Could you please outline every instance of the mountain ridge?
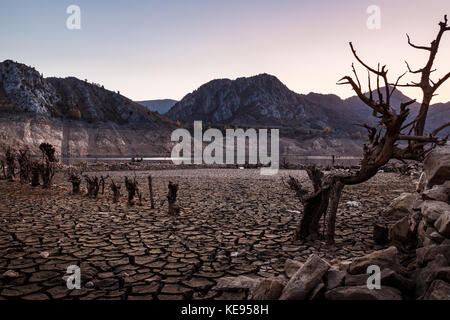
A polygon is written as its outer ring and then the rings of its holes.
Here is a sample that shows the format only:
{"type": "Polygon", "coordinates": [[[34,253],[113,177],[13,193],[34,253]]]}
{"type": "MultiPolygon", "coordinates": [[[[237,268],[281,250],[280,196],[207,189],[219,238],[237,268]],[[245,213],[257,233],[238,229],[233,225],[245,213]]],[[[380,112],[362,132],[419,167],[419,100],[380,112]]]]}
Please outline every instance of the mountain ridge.
{"type": "MultiPolygon", "coordinates": [[[[311,92],[305,95],[297,93],[289,89],[275,76],[264,73],[254,76],[245,78],[241,77],[234,80],[226,79],[218,79],[210,81],[188,94],[171,108],[165,115],[176,121],[189,122],[200,119],[209,125],[228,125],[255,126],[259,125],[290,128],[294,127],[306,130],[319,130],[330,129],[333,134],[342,136],[360,131],[360,124],[377,125],[378,118],[372,116],[372,110],[367,106],[356,96],[343,99],[334,94],[322,94],[311,92]]],[[[430,131],[443,123],[443,119],[450,118],[450,102],[435,104],[430,107],[426,130],[430,131]]],[[[394,109],[399,109],[401,103],[412,100],[400,91],[396,90],[391,98],[394,109]]],[[[408,120],[418,113],[420,104],[416,102],[410,106],[410,115],[408,120]]],[[[443,132],[448,134],[450,128],[443,132]]]]}

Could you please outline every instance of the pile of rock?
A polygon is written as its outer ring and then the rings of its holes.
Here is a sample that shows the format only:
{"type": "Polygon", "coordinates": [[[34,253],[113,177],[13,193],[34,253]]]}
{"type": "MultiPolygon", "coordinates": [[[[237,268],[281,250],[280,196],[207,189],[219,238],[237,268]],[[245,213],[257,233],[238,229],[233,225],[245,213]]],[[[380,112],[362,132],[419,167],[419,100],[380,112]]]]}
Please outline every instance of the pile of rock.
{"type": "Polygon", "coordinates": [[[413,194],[403,194],[392,202],[381,214],[387,225],[381,225],[377,222],[374,234],[379,242],[391,243],[390,247],[350,261],[327,261],[314,254],[304,263],[293,260],[286,260],[284,274],[277,278],[261,279],[245,276],[220,278],[215,289],[219,291],[242,291],[249,300],[314,300],[318,299],[337,300],[410,300],[415,299],[450,300],[450,154],[438,152],[432,154],[425,162],[418,192],[413,194]],[[370,284],[374,280],[372,266],[379,268],[380,288],[373,288],[370,284]]]}

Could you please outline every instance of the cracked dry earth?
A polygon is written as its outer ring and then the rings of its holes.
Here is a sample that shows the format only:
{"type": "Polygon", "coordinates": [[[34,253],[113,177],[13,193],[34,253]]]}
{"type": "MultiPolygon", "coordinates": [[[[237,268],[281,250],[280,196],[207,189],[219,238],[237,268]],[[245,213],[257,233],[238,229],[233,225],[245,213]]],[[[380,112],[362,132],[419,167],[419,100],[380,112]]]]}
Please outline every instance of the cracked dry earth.
{"type": "MultiPolygon", "coordinates": [[[[271,177],[259,176],[259,170],[204,169],[199,170],[171,170],[136,173],[145,200],[142,206],[127,207],[124,194],[120,203],[113,204],[108,190],[97,199],[90,199],[84,195],[70,196],[70,185],[60,180],[50,191],[0,180],[0,299],[243,299],[243,293],[217,292],[212,289],[217,279],[224,276],[247,275],[257,277],[277,276],[283,273],[283,266],[287,258],[305,261],[312,252],[326,259],[348,259],[382,248],[372,241],[372,225],[379,211],[401,193],[413,189],[412,178],[382,172],[366,183],[346,188],[339,208],[335,247],[328,248],[323,242],[301,243],[292,241],[298,218],[299,205],[292,193],[283,185],[282,178],[292,175],[308,180],[304,171],[280,171],[279,175],[271,177]],[[180,216],[172,217],[167,215],[167,200],[163,204],[169,180],[180,184],[178,202],[182,209],[180,216]],[[81,268],[82,288],[78,290],[67,290],[64,278],[68,265],[76,265],[81,268]],[[147,174],[152,174],[157,208],[150,210],[147,174]],[[347,207],[346,201],[360,201],[361,207],[347,207]],[[9,269],[13,276],[4,276],[9,269]]],[[[109,172],[110,177],[121,182],[124,193],[123,177],[132,172],[109,172]]]]}

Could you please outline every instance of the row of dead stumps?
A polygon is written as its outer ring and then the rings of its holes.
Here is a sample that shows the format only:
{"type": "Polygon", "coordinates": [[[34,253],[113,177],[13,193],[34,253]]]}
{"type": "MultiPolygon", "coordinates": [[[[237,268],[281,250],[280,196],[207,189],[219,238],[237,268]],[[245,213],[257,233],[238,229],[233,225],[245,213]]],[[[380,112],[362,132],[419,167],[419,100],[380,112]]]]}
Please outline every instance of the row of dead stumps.
{"type": "MultiPolygon", "coordinates": [[[[82,194],[81,188],[82,178],[85,180],[87,192],[86,194],[88,197],[96,199],[99,193],[104,194],[107,179],[110,178],[109,187],[112,193],[112,199],[114,203],[118,203],[121,196],[121,189],[122,185],[108,176],[90,176],[75,172],[69,172],[69,181],[72,185],[72,194],[82,194]]],[[[128,205],[133,207],[136,198],[138,205],[142,206],[144,200],[135,176],[133,179],[126,177],[124,179],[124,184],[128,195],[127,200],[128,205]]],[[[172,215],[178,214],[180,211],[180,207],[176,204],[178,188],[179,188],[178,184],[173,183],[169,181],[167,198],[168,204],[168,213],[172,215]]],[[[147,176],[150,199],[151,210],[155,208],[155,204],[153,186],[153,179],[151,175],[147,176]]],[[[164,201],[160,204],[163,205],[164,201]]]]}
{"type": "MultiPolygon", "coordinates": [[[[11,146],[3,146],[3,155],[0,155],[0,164],[4,179],[13,182],[18,175],[22,184],[30,184],[34,187],[40,186],[42,181],[42,188],[50,188],[59,162],[55,154],[55,149],[50,143],[41,143],[39,147],[42,155],[41,159],[32,158],[30,150],[27,148],[17,150],[11,146]]],[[[80,171],[76,172],[74,168],[70,168],[68,172],[69,181],[72,185],[72,194],[82,194],[81,185],[83,177],[86,183],[87,196],[96,199],[101,191],[103,195],[105,191],[106,182],[109,177],[88,175],[83,175],[80,171]]],[[[133,206],[136,198],[138,201],[138,205],[143,205],[143,197],[138,185],[136,177],[132,179],[125,177],[125,188],[128,194],[128,198],[127,202],[129,206],[133,206]]],[[[176,204],[178,188],[178,185],[169,181],[167,198],[168,202],[168,210],[169,214],[174,215],[180,213],[180,207],[176,204]]],[[[121,196],[121,184],[111,179],[109,186],[112,192],[114,204],[118,202],[121,196]]],[[[148,184],[150,195],[150,199],[151,209],[155,208],[152,177],[148,175],[148,184]]],[[[161,206],[165,203],[162,201],[161,206]]]]}
{"type": "Polygon", "coordinates": [[[52,183],[58,161],[55,154],[55,149],[50,143],[41,143],[39,146],[42,156],[38,159],[33,159],[29,149],[25,148],[18,150],[10,146],[3,146],[3,154],[0,158],[0,164],[4,179],[5,179],[11,182],[15,180],[16,176],[18,175],[21,183],[30,183],[34,187],[41,185],[41,180],[43,188],[49,188],[52,183]]]}

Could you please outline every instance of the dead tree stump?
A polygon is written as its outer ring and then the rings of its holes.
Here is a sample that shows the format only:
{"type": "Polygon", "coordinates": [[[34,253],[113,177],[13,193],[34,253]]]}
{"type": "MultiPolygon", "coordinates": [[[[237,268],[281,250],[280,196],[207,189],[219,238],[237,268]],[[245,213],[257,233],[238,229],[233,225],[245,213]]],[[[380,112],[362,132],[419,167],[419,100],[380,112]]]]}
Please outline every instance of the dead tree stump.
{"type": "Polygon", "coordinates": [[[5,167],[5,163],[2,159],[1,163],[2,171],[4,178],[5,179],[7,179],[7,176],[5,167]]]}
{"type": "Polygon", "coordinates": [[[31,185],[32,187],[36,187],[40,185],[40,180],[41,164],[37,161],[32,161],[31,166],[31,185]]]}
{"type": "Polygon", "coordinates": [[[58,160],[55,155],[56,150],[51,144],[47,143],[41,143],[39,147],[43,155],[43,162],[40,168],[41,175],[43,182],[43,188],[47,188],[51,187],[52,182],[55,172],[55,164],[58,160]]]}
{"type": "Polygon", "coordinates": [[[96,176],[92,177],[85,176],[85,179],[87,183],[87,195],[90,197],[97,198],[99,190],[99,178],[96,176]]]}
{"type": "Polygon", "coordinates": [[[114,184],[116,183],[112,180],[111,179],[110,187],[113,193],[113,202],[116,203],[119,201],[120,196],[120,192],[121,186],[118,184],[114,184]]]}
{"type": "Polygon", "coordinates": [[[149,175],[148,177],[149,193],[150,195],[151,209],[154,209],[155,208],[154,199],[153,191],[152,180],[152,176],[149,175]]]}
{"type": "Polygon", "coordinates": [[[29,183],[30,179],[31,171],[31,163],[30,154],[28,149],[22,149],[24,150],[19,150],[18,158],[19,170],[19,174],[20,182],[23,183],[29,183]]]}
{"type": "Polygon", "coordinates": [[[167,197],[168,201],[168,211],[169,215],[174,215],[179,214],[180,210],[179,206],[176,203],[178,187],[178,184],[174,184],[171,182],[169,182],[168,189],[169,189],[167,197]]]}
{"type": "Polygon", "coordinates": [[[80,192],[81,177],[79,175],[75,173],[71,173],[69,180],[72,184],[72,194],[79,194],[80,192]]]}
{"type": "Polygon", "coordinates": [[[5,151],[6,167],[7,165],[6,171],[7,180],[11,182],[14,181],[15,175],[15,170],[16,166],[15,159],[15,151],[13,148],[9,147],[7,147],[5,151]]]}
{"type": "Polygon", "coordinates": [[[127,177],[125,177],[125,186],[127,190],[128,194],[128,205],[132,206],[133,204],[134,206],[134,198],[137,193],[139,193],[138,186],[138,184],[135,178],[132,180],[127,177]]]}
{"type": "Polygon", "coordinates": [[[105,182],[105,181],[109,176],[104,177],[102,176],[101,176],[100,181],[101,189],[101,193],[104,194],[105,182]]]}

